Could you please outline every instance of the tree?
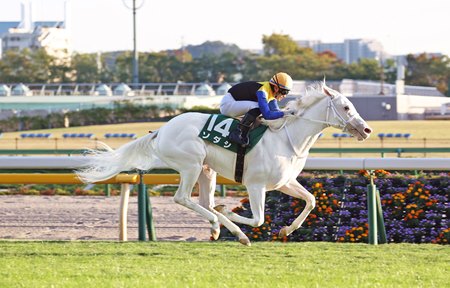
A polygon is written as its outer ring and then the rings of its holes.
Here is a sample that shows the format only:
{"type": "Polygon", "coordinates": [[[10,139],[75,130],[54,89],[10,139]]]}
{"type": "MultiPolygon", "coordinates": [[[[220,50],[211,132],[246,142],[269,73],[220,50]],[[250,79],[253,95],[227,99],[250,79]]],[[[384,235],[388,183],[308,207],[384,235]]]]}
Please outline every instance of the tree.
{"type": "Polygon", "coordinates": [[[264,55],[266,56],[277,55],[282,56],[296,54],[300,48],[299,47],[296,42],[292,40],[292,39],[289,35],[279,34],[274,33],[268,36],[264,35],[262,40],[263,46],[264,55]]]}
{"type": "Polygon", "coordinates": [[[72,61],[72,66],[76,73],[75,81],[78,83],[95,83],[100,82],[100,75],[97,62],[97,54],[74,54],[72,61]]]}
{"type": "Polygon", "coordinates": [[[30,50],[26,48],[20,51],[10,50],[5,51],[3,57],[0,61],[0,82],[13,83],[23,82],[24,83],[42,83],[67,82],[71,80],[70,76],[72,69],[68,64],[48,54],[44,48],[30,50]]]}
{"type": "Polygon", "coordinates": [[[53,58],[46,53],[44,49],[40,49],[32,51],[28,49],[24,49],[20,51],[8,50],[5,52],[3,57],[0,61],[0,82],[13,83],[23,82],[24,83],[47,83],[51,78],[50,68],[52,64],[53,58]]]}
{"type": "Polygon", "coordinates": [[[437,88],[441,93],[446,94],[449,89],[448,84],[450,80],[450,60],[448,56],[431,56],[423,53],[417,56],[410,54],[407,57],[408,66],[407,64],[405,82],[410,85],[433,86],[437,88]]]}
{"type": "Polygon", "coordinates": [[[380,80],[381,74],[381,70],[382,68],[377,60],[373,59],[361,59],[356,63],[352,63],[344,66],[340,72],[343,78],[355,79],[374,80],[380,80]]]}
{"type": "Polygon", "coordinates": [[[192,75],[189,70],[190,62],[184,63],[174,55],[168,55],[164,52],[160,52],[158,53],[147,53],[141,56],[141,60],[142,66],[140,65],[141,76],[142,82],[171,82],[173,83],[179,81],[192,81],[192,75]]]}
{"type": "Polygon", "coordinates": [[[190,65],[189,71],[193,77],[192,81],[197,82],[222,82],[220,81],[232,82],[234,81],[233,76],[239,72],[240,63],[240,58],[238,55],[230,53],[225,53],[220,56],[206,55],[200,58],[194,59],[190,65]]]}

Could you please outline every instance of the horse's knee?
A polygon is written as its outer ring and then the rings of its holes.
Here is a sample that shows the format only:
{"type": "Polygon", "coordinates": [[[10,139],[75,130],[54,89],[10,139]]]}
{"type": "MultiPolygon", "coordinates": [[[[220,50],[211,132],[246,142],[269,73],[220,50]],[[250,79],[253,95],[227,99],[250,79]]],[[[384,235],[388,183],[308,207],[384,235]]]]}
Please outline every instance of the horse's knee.
{"type": "Polygon", "coordinates": [[[314,196],[315,195],[309,194],[306,200],[306,208],[310,210],[311,212],[316,206],[316,200],[314,196]]]}

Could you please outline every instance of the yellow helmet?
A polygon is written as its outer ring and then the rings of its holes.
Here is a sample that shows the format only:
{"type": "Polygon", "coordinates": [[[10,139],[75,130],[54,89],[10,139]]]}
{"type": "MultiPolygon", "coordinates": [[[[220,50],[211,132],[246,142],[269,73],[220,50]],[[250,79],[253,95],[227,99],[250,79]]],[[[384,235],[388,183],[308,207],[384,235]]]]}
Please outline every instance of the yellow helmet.
{"type": "Polygon", "coordinates": [[[273,84],[278,86],[279,88],[290,91],[292,89],[293,85],[293,81],[291,77],[286,73],[282,72],[278,72],[273,76],[269,82],[273,84]]]}

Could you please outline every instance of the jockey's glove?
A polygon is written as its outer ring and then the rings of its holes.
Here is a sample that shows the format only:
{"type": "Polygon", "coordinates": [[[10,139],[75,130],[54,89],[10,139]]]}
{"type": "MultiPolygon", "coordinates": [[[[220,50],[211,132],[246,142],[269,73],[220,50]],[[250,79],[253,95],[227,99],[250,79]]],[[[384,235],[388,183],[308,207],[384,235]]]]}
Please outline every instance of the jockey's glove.
{"type": "Polygon", "coordinates": [[[288,111],[284,111],[284,116],[292,116],[296,114],[296,111],[290,110],[286,110],[288,111]]]}

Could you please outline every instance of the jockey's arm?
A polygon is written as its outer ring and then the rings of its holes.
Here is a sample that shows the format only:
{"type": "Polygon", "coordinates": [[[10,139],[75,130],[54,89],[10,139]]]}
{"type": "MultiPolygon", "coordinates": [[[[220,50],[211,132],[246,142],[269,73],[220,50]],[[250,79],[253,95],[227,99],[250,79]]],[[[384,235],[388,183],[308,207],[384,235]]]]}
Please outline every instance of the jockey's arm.
{"type": "Polygon", "coordinates": [[[272,100],[272,101],[268,103],[266,94],[261,91],[259,91],[255,94],[257,94],[258,102],[263,118],[267,120],[272,120],[280,118],[284,116],[284,112],[280,111],[276,102],[278,100],[272,100]],[[275,102],[274,104],[271,102],[275,102]]]}
{"type": "Polygon", "coordinates": [[[268,103],[269,107],[270,110],[273,111],[280,111],[280,109],[277,103],[279,102],[275,99],[273,100],[268,103]]]}

